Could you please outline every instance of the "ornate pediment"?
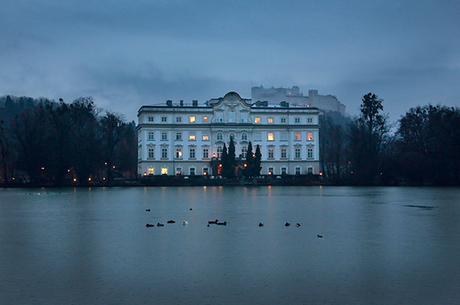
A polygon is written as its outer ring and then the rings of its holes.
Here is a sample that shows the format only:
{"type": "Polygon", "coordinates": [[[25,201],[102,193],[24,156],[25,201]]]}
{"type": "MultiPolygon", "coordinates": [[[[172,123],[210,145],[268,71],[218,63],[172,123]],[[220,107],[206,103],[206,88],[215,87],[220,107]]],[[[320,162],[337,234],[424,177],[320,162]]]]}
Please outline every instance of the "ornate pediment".
{"type": "Polygon", "coordinates": [[[247,115],[250,111],[252,104],[248,103],[251,99],[245,99],[241,98],[239,94],[235,92],[229,92],[222,98],[214,99],[207,102],[208,106],[212,106],[214,109],[214,116],[211,122],[218,123],[248,123],[248,115],[247,115]],[[244,115],[240,114],[244,112],[244,115]]]}

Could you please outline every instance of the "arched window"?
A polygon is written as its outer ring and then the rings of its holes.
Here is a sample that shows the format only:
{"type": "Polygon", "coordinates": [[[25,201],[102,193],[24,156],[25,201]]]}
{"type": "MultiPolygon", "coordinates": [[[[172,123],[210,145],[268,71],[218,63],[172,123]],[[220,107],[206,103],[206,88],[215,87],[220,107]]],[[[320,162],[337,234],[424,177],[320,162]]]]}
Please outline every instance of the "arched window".
{"type": "Polygon", "coordinates": [[[235,135],[232,131],[229,136],[229,140],[233,138],[234,142],[236,140],[235,135]]]}
{"type": "Polygon", "coordinates": [[[247,133],[245,132],[243,132],[241,136],[241,140],[243,141],[247,141],[248,140],[247,133]]]}
{"type": "Polygon", "coordinates": [[[217,134],[217,141],[222,141],[222,137],[223,139],[222,135],[222,134],[223,133],[219,132],[217,134]]]}
{"type": "Polygon", "coordinates": [[[221,158],[222,156],[223,148],[220,146],[218,146],[217,149],[217,158],[221,158]]]}

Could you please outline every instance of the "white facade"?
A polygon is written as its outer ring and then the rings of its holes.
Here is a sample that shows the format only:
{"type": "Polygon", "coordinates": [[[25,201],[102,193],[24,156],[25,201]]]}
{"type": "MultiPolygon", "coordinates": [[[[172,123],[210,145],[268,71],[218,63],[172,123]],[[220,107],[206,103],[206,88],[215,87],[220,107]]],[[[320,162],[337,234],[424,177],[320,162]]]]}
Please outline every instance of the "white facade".
{"type": "Polygon", "coordinates": [[[318,109],[310,107],[291,107],[285,104],[276,106],[259,103],[252,104],[250,99],[242,99],[236,92],[230,92],[222,98],[212,99],[200,106],[195,100],[192,106],[174,105],[169,101],[163,106],[142,106],[138,113],[138,175],[217,175],[212,169],[211,160],[218,162],[224,143],[229,146],[230,136],[234,139],[236,156],[244,160],[250,140],[254,151],[258,144],[262,155],[261,175],[272,174],[276,175],[287,174],[319,174],[319,140],[318,109]]]}

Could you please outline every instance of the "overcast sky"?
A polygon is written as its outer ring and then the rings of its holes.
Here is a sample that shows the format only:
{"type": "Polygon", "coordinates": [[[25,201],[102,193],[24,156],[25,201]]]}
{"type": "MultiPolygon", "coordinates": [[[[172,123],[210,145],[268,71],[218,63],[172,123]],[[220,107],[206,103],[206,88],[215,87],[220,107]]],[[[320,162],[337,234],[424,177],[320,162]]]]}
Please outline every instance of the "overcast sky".
{"type": "Polygon", "coordinates": [[[200,104],[211,98],[221,97],[230,91],[236,91],[244,98],[251,98],[251,86],[278,87],[299,86],[306,96],[309,89],[318,89],[320,94],[333,94],[347,106],[347,112],[356,115],[363,95],[371,91],[384,100],[384,108],[394,122],[411,107],[433,103],[460,107],[460,0],[410,0],[359,1],[353,0],[242,1],[160,0],[0,0],[0,95],[43,97],[70,102],[79,97],[93,96],[98,107],[123,114],[127,120],[135,120],[139,106],[183,99],[186,103],[198,98],[200,104]]]}

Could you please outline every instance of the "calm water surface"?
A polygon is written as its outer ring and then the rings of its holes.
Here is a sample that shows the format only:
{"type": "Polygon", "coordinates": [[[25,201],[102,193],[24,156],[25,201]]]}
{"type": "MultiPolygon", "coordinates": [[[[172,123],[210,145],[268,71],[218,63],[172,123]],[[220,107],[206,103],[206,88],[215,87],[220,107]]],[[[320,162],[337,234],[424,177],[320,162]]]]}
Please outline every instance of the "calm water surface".
{"type": "Polygon", "coordinates": [[[250,188],[195,187],[173,188],[155,188],[27,189],[0,189],[0,304],[460,304],[460,190],[455,188],[258,187],[250,188]],[[208,220],[217,219],[228,222],[227,226],[207,225],[208,220]],[[170,219],[176,220],[176,224],[165,224],[170,219]],[[155,227],[147,228],[145,223],[154,223],[155,227]],[[158,222],[164,223],[165,227],[156,227],[158,222]]]}

